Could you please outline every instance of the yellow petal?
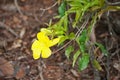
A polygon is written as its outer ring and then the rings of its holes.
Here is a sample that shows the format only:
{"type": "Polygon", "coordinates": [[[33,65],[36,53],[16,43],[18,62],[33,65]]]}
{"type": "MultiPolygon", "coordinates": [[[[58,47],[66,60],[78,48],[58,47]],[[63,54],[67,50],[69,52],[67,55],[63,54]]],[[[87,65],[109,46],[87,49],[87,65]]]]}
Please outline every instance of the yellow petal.
{"type": "Polygon", "coordinates": [[[46,34],[52,34],[52,31],[46,28],[41,28],[41,32],[44,32],[46,34]]]}
{"type": "Polygon", "coordinates": [[[50,40],[49,48],[50,47],[56,45],[60,40],[60,38],[56,38],[52,40],[50,40]]]}
{"type": "Polygon", "coordinates": [[[37,49],[41,49],[41,44],[40,46],[41,43],[37,40],[36,39],[33,43],[31,48],[32,50],[37,49]]]}
{"type": "Polygon", "coordinates": [[[46,47],[45,46],[42,50],[41,57],[43,58],[47,58],[51,55],[51,51],[50,48],[46,47]]]}
{"type": "Polygon", "coordinates": [[[33,50],[33,58],[35,59],[39,59],[41,54],[41,51],[39,50],[33,50]]]}
{"type": "Polygon", "coordinates": [[[49,37],[45,35],[45,32],[39,32],[37,35],[38,40],[41,42],[48,42],[49,41],[49,37]]]}
{"type": "Polygon", "coordinates": [[[47,35],[46,36],[44,32],[39,32],[37,35],[38,40],[42,43],[47,47],[49,47],[50,43],[51,43],[49,37],[47,35]]]}

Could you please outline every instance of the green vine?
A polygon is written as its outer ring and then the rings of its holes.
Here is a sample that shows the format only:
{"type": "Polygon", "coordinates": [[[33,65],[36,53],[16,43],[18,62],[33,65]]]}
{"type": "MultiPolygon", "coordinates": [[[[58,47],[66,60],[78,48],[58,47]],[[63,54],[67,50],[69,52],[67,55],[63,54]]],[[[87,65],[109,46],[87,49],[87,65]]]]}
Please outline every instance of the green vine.
{"type": "MultiPolygon", "coordinates": [[[[54,52],[60,51],[62,48],[66,48],[65,52],[66,58],[67,56],[68,60],[73,52],[73,65],[72,65],[74,68],[76,61],[78,64],[79,70],[84,70],[88,65],[90,61],[90,57],[88,45],[87,43],[90,41],[90,35],[96,23],[100,18],[103,13],[110,11],[115,11],[120,10],[120,8],[119,6],[115,6],[107,5],[108,4],[104,1],[106,0],[62,0],[60,4],[58,9],[59,15],[54,17],[60,19],[56,23],[52,25],[52,21],[48,24],[48,28],[46,28],[45,32],[46,34],[44,35],[48,37],[52,40],[57,37],[61,40],[56,40],[60,42],[57,42],[61,48],[54,52]],[[78,47],[76,51],[76,46],[80,47],[79,48],[78,47]],[[76,44],[72,45],[72,43],[73,42],[76,44]],[[66,42],[67,41],[69,42],[66,42]]],[[[93,43],[93,45],[97,45],[104,53],[108,53],[103,45],[96,42],[97,43],[93,43]]],[[[94,59],[95,64],[93,65],[99,70],[101,69],[99,64],[96,59],[95,61],[94,59]]],[[[42,51],[38,53],[40,54],[42,51]]],[[[44,45],[46,45],[45,42],[44,45]]],[[[106,56],[108,55],[106,54],[105,54],[106,56]]],[[[42,54],[44,54],[43,52],[42,54]]]]}

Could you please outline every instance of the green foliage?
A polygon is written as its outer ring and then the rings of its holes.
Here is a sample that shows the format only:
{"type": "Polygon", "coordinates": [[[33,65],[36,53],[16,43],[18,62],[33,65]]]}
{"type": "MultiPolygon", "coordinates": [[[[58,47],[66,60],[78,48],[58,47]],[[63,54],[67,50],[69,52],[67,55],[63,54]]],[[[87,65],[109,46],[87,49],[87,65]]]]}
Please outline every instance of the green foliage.
{"type": "Polygon", "coordinates": [[[82,55],[81,59],[80,57],[78,62],[79,66],[79,69],[80,71],[85,69],[86,68],[87,68],[89,61],[89,56],[86,52],[84,55],[82,55]]]}
{"type": "Polygon", "coordinates": [[[80,55],[81,53],[79,49],[74,55],[73,58],[73,62],[72,66],[74,67],[75,63],[80,55]]]}
{"type": "MultiPolygon", "coordinates": [[[[77,23],[82,20],[83,16],[84,16],[85,12],[90,12],[91,10],[89,9],[94,8],[94,10],[99,9],[102,3],[103,4],[105,3],[103,1],[95,0],[66,0],[69,6],[70,4],[71,8],[67,10],[69,11],[66,12],[71,13],[75,13],[76,14],[75,19],[75,21],[73,23],[73,27],[76,27],[77,23]],[[95,9],[95,7],[96,7],[96,8],[95,9]]],[[[102,7],[103,7],[103,6],[102,5],[102,7]]]]}
{"type": "MultiPolygon", "coordinates": [[[[90,58],[89,54],[89,50],[87,42],[89,41],[90,34],[93,28],[97,21],[97,19],[100,19],[101,15],[106,12],[112,10],[120,10],[120,7],[118,6],[110,6],[105,3],[105,0],[60,0],[62,1],[58,9],[59,16],[55,17],[59,19],[56,23],[52,25],[52,24],[51,20],[50,23],[48,25],[48,30],[52,31],[53,32],[49,34],[53,36],[54,37],[58,37],[60,38],[59,45],[63,45],[64,46],[66,40],[72,40],[76,45],[76,46],[75,46],[66,45],[68,46],[65,51],[65,54],[68,59],[71,55],[72,52],[74,52],[73,57],[73,62],[72,66],[74,67],[75,63],[79,62],[78,63],[79,67],[79,70],[83,70],[88,67],[89,62],[89,58],[90,58]],[[85,16],[89,16],[90,18],[86,24],[85,26],[84,22],[89,18],[85,16]],[[81,25],[84,25],[84,27],[85,28],[81,29],[83,26],[81,25]],[[77,46],[80,48],[74,48],[77,46]],[[74,49],[75,49],[77,51],[75,52],[74,49]],[[72,17],[70,16],[73,15],[72,17]]],[[[106,49],[103,45],[99,43],[95,43],[101,50],[104,54],[106,56],[107,56],[107,52],[108,53],[106,49]]],[[[94,67],[98,69],[99,70],[101,70],[101,67],[97,60],[94,60],[93,63],[94,67]]]]}
{"type": "Polygon", "coordinates": [[[102,68],[97,60],[94,59],[93,62],[93,66],[98,70],[102,71],[102,68]]]}
{"type": "Polygon", "coordinates": [[[108,55],[108,51],[107,50],[103,45],[99,43],[95,43],[101,50],[104,55],[107,56],[108,55]]]}
{"type": "Polygon", "coordinates": [[[72,31],[69,36],[68,34],[68,38],[71,40],[75,38],[75,35],[72,31]]]}
{"type": "Polygon", "coordinates": [[[74,51],[74,47],[72,46],[68,46],[65,51],[65,54],[68,59],[69,59],[70,53],[74,51]]]}
{"type": "Polygon", "coordinates": [[[63,17],[65,15],[66,7],[65,1],[63,1],[59,7],[58,10],[60,17],[63,17]]]}
{"type": "Polygon", "coordinates": [[[85,53],[86,49],[86,45],[87,37],[87,32],[88,31],[84,30],[81,35],[77,38],[76,39],[77,42],[79,46],[81,52],[84,53],[85,53]]]}

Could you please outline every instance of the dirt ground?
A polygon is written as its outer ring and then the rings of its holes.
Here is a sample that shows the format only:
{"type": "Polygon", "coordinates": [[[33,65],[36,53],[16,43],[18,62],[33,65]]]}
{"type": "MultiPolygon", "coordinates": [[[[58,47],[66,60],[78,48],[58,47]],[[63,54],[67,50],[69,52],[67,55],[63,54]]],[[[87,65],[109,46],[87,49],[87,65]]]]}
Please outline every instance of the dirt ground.
{"type": "MultiPolygon", "coordinates": [[[[57,12],[58,5],[57,5],[55,0],[0,0],[0,80],[94,80],[95,75],[93,69],[91,65],[89,65],[87,69],[86,69],[81,72],[78,71],[77,64],[73,69],[72,64],[72,62],[67,59],[64,54],[64,50],[62,50],[56,53],[49,58],[47,59],[34,60],[32,56],[31,45],[33,41],[36,37],[36,33],[39,32],[40,28],[45,27],[46,27],[45,23],[48,23],[50,19],[53,19],[53,23],[54,21],[55,23],[54,16],[58,15],[58,10],[57,12]]],[[[99,72],[99,76],[101,79],[99,80],[108,80],[105,78],[109,77],[109,80],[120,80],[120,28],[120,11],[116,12],[114,12],[110,13],[110,22],[104,15],[101,19],[96,25],[95,33],[97,41],[102,43],[106,46],[108,51],[109,51],[109,57],[103,57],[103,56],[99,54],[98,60],[102,66],[103,70],[99,72]],[[112,26],[112,28],[109,27],[112,26]]],[[[58,48],[53,48],[53,51],[57,49],[58,48]]]]}

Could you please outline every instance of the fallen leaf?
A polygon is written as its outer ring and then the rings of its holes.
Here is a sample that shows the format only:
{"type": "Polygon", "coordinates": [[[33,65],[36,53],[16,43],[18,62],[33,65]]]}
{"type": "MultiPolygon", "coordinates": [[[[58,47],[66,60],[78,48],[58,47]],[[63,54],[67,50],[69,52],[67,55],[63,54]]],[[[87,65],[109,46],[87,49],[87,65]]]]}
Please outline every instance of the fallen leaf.
{"type": "Polygon", "coordinates": [[[24,69],[25,68],[20,68],[16,74],[15,78],[16,76],[16,79],[20,79],[24,77],[26,73],[24,69]]]}
{"type": "Polygon", "coordinates": [[[15,72],[14,77],[18,80],[19,79],[23,79],[21,78],[25,77],[25,75],[29,73],[30,69],[29,71],[30,66],[25,66],[21,65],[23,66],[17,65],[15,65],[15,70],[14,74],[15,72]]]}
{"type": "Polygon", "coordinates": [[[22,28],[20,34],[20,38],[23,38],[26,31],[26,29],[24,28],[22,28]]]}
{"type": "Polygon", "coordinates": [[[22,20],[18,19],[19,18],[14,16],[13,18],[13,22],[17,24],[20,24],[22,22],[20,21],[22,20]]]}
{"type": "Polygon", "coordinates": [[[116,63],[113,64],[113,67],[120,72],[120,64],[116,62],[116,63]]]}
{"type": "Polygon", "coordinates": [[[17,9],[15,5],[16,4],[4,4],[6,5],[1,5],[1,9],[6,11],[10,11],[15,12],[17,11],[17,9]]]}
{"type": "Polygon", "coordinates": [[[12,64],[3,58],[0,58],[0,77],[4,77],[5,75],[5,77],[12,76],[14,73],[14,69],[12,64]]]}
{"type": "Polygon", "coordinates": [[[77,71],[72,69],[70,70],[75,77],[79,77],[79,75],[77,71]]]}
{"type": "Polygon", "coordinates": [[[8,50],[10,50],[18,48],[22,46],[21,42],[22,44],[22,40],[21,39],[17,39],[16,41],[15,39],[12,45],[8,50]]]}

